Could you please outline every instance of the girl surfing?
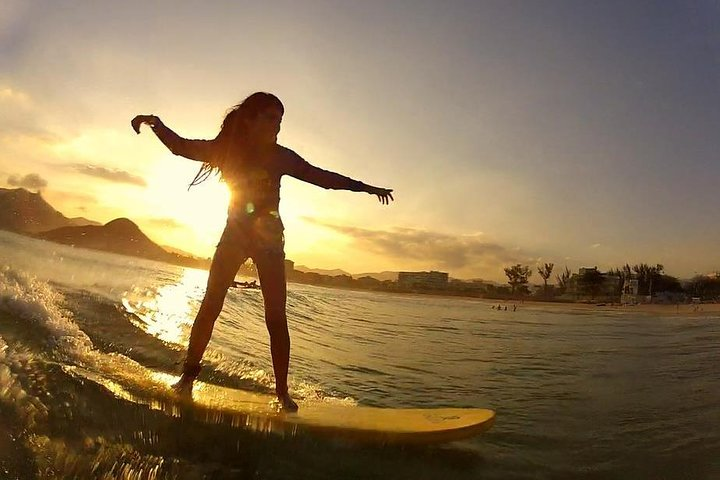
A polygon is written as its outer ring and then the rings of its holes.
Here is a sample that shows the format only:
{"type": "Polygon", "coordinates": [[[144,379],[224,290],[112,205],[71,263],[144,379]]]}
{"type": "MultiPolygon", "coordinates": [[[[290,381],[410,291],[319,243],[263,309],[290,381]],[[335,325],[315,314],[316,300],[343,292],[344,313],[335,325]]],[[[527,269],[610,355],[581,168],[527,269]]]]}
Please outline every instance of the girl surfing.
{"type": "Polygon", "coordinates": [[[342,189],[375,195],[381,203],[387,205],[393,198],[391,189],[377,187],[313,166],[293,151],[276,143],[285,108],[277,96],[259,91],[249,96],[226,115],[216,138],[211,140],[191,140],[180,137],[154,115],[138,115],[130,122],[137,134],[142,124],[148,124],[162,143],[174,154],[203,163],[191,186],[202,182],[212,174],[219,172],[231,191],[227,222],[212,260],[205,295],[194,321],[181,377],[174,387],[179,393],[191,393],[193,383],[200,371],[200,363],[211,336],[214,324],[221,311],[228,288],[232,286],[237,271],[249,257],[256,265],[264,302],[265,320],[269,334],[276,392],[280,408],[294,412],[298,407],[289,394],[287,382],[290,348],[286,311],[286,286],[283,226],[279,213],[280,181],[284,174],[327,189],[342,189]]]}

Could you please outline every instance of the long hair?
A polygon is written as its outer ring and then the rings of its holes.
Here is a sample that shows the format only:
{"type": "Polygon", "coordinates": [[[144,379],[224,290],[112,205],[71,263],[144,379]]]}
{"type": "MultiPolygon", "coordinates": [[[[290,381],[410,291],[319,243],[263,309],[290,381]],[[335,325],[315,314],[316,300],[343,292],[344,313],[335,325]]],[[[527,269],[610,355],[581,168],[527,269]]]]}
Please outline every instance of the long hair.
{"type": "Polygon", "coordinates": [[[242,141],[248,141],[246,131],[247,121],[253,120],[263,111],[269,108],[277,108],[284,114],[284,107],[279,98],[272,94],[264,92],[256,92],[249,96],[239,104],[231,108],[226,114],[219,132],[214,141],[216,144],[218,153],[213,163],[203,163],[195,177],[188,188],[201,183],[211,176],[220,172],[242,141]]]}

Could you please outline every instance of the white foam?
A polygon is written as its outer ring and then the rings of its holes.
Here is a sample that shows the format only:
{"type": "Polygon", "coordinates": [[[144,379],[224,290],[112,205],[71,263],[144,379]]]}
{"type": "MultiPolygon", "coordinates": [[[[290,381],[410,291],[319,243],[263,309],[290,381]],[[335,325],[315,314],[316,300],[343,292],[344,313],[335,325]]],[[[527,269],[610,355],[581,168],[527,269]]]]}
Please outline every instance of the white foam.
{"type": "Polygon", "coordinates": [[[22,385],[11,369],[12,364],[25,364],[32,360],[32,356],[26,352],[18,352],[12,351],[2,337],[0,337],[0,402],[14,410],[16,418],[23,422],[24,428],[33,428],[38,422],[47,419],[48,409],[38,398],[31,395],[23,389],[22,385]]]}
{"type": "Polygon", "coordinates": [[[7,312],[16,318],[30,322],[42,327],[49,333],[54,343],[54,347],[59,353],[76,357],[92,349],[92,343],[88,336],[72,321],[69,313],[62,310],[60,306],[64,298],[46,282],[21,272],[16,271],[4,265],[0,270],[0,310],[7,312]]]}
{"type": "Polygon", "coordinates": [[[301,382],[292,382],[292,393],[295,398],[303,399],[306,404],[319,403],[338,405],[350,407],[358,405],[357,401],[350,397],[338,397],[327,394],[320,389],[317,386],[310,383],[299,381],[301,382]]]}
{"type": "MultiPolygon", "coordinates": [[[[134,368],[140,366],[134,360],[119,354],[107,355],[95,350],[91,340],[72,319],[72,313],[62,308],[64,297],[47,282],[27,273],[17,271],[4,265],[0,270],[0,311],[4,311],[17,318],[40,327],[47,332],[53,347],[55,359],[64,363],[86,365],[101,369],[134,368]]],[[[274,388],[274,377],[272,373],[247,362],[227,359],[222,353],[210,349],[205,353],[204,362],[229,375],[258,384],[270,389],[274,388]]],[[[353,399],[335,397],[324,392],[320,386],[300,381],[295,381],[290,377],[291,390],[296,397],[313,401],[334,402],[352,405],[356,403],[353,399]]],[[[174,343],[185,344],[185,340],[174,343]]]]}
{"type": "MultiPolygon", "coordinates": [[[[244,380],[249,380],[255,384],[260,385],[271,390],[275,388],[274,373],[240,360],[229,360],[220,352],[208,349],[203,359],[203,363],[212,365],[214,369],[230,376],[244,380]]],[[[291,392],[294,398],[313,403],[315,402],[330,403],[348,406],[356,406],[358,401],[349,397],[337,397],[324,392],[319,385],[293,379],[291,375],[288,379],[291,392]]]]}

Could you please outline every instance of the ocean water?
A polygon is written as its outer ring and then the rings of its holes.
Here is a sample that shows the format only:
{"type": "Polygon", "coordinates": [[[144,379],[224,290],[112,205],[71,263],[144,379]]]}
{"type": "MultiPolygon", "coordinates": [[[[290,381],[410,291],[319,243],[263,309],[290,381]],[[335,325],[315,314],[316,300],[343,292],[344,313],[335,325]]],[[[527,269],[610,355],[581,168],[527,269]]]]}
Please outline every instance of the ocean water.
{"type": "MultiPolygon", "coordinates": [[[[148,261],[67,247],[0,232],[0,478],[215,479],[235,478],[292,479],[543,479],[566,478],[621,479],[720,479],[720,318],[716,315],[654,315],[625,312],[561,311],[523,303],[517,311],[496,311],[485,301],[371,293],[289,284],[288,310],[292,341],[291,386],[297,398],[358,404],[391,407],[482,407],[497,410],[496,424],[489,432],[469,440],[431,447],[366,446],[301,434],[286,437],[175,415],[116,397],[102,387],[72,375],[72,366],[92,367],[110,361],[117,366],[139,364],[171,373],[176,373],[208,273],[148,261]]],[[[272,373],[260,291],[230,290],[208,351],[202,379],[227,386],[269,392],[273,386],[272,373]]]]}

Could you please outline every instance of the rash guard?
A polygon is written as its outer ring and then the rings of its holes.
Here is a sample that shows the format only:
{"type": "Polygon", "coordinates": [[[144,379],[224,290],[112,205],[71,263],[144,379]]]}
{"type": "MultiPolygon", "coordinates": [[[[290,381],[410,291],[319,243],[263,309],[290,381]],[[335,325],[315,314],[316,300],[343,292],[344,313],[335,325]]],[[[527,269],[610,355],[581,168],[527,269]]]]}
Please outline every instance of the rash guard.
{"type": "Polygon", "coordinates": [[[313,166],[292,150],[279,145],[273,145],[271,149],[261,155],[253,156],[241,153],[229,154],[218,140],[194,140],[182,138],[159,121],[153,127],[153,131],[172,153],[190,159],[207,163],[220,169],[223,178],[229,186],[231,193],[231,199],[228,211],[228,224],[233,223],[238,226],[250,226],[260,220],[264,222],[275,218],[281,231],[283,229],[278,210],[280,197],[280,180],[283,175],[289,175],[300,180],[328,189],[340,189],[361,192],[368,186],[359,181],[313,166]]]}

